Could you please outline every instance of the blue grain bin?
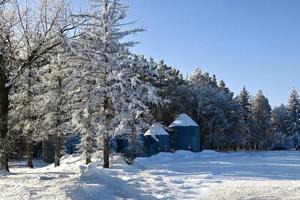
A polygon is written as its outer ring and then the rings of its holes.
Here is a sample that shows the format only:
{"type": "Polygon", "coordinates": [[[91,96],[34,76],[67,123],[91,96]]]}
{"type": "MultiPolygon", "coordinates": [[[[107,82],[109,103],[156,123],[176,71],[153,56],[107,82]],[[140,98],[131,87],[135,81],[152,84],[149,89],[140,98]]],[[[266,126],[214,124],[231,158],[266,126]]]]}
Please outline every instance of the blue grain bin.
{"type": "Polygon", "coordinates": [[[173,121],[169,127],[171,148],[173,150],[187,150],[196,152],[201,150],[200,135],[200,130],[199,125],[194,122],[187,114],[181,114],[173,121]]]}
{"type": "Polygon", "coordinates": [[[67,139],[65,146],[66,146],[66,153],[69,154],[74,154],[78,153],[78,146],[80,143],[80,141],[81,139],[79,134],[75,134],[71,136],[67,139]]]}
{"type": "Polygon", "coordinates": [[[129,148],[129,143],[128,139],[124,138],[117,138],[116,141],[116,147],[117,145],[116,152],[119,153],[123,153],[127,152],[128,146],[129,148]]]}
{"type": "Polygon", "coordinates": [[[167,131],[163,128],[161,124],[157,123],[153,125],[149,128],[149,129],[144,135],[144,145],[145,153],[147,156],[151,156],[156,154],[160,152],[169,152],[170,150],[170,146],[169,135],[167,131]]]}

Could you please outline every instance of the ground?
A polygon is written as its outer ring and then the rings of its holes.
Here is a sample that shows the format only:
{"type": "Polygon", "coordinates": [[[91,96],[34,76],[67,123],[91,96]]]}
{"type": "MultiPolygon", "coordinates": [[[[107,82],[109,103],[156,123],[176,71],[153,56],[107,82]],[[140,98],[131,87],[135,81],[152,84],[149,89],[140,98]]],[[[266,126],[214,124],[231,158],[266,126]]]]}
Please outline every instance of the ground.
{"type": "Polygon", "coordinates": [[[36,162],[37,169],[29,169],[24,166],[24,162],[12,162],[11,174],[0,175],[0,199],[8,200],[13,199],[54,199],[58,200],[67,199],[81,200],[86,199],[92,200],[129,199],[199,199],[210,200],[227,199],[231,200],[240,199],[300,199],[300,152],[296,151],[245,152],[233,153],[220,153],[209,151],[198,153],[179,151],[173,154],[169,153],[161,153],[150,158],[137,158],[133,165],[127,166],[119,155],[112,157],[113,166],[110,170],[100,168],[102,160],[96,160],[89,165],[83,165],[79,156],[65,156],[62,161],[62,166],[54,169],[53,165],[46,166],[40,162],[36,162]]]}

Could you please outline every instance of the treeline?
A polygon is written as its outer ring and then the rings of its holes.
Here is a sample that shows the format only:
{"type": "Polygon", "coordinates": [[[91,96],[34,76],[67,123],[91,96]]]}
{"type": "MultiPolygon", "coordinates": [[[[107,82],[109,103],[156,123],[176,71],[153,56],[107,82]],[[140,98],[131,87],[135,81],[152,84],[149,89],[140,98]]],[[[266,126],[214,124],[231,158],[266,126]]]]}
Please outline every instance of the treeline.
{"type": "Polygon", "coordinates": [[[129,140],[131,150],[134,155],[141,150],[140,134],[144,132],[156,121],[161,122],[167,125],[179,114],[183,112],[187,113],[200,124],[203,148],[222,150],[288,148],[298,147],[299,99],[297,92],[293,89],[288,106],[281,106],[272,110],[267,99],[260,90],[253,99],[245,88],[235,97],[223,81],[218,82],[216,76],[211,76],[196,69],[190,77],[184,78],[177,69],[167,66],[163,61],[159,62],[133,54],[128,50],[137,43],[133,41],[124,42],[126,36],[144,31],[140,28],[126,29],[126,7],[118,0],[92,0],[90,10],[74,14],[63,0],[40,0],[39,5],[21,4],[16,0],[0,1],[0,151],[1,161],[0,170],[9,171],[8,161],[22,144],[26,143],[26,154],[28,167],[33,167],[33,145],[50,139],[55,145],[55,166],[59,166],[63,141],[77,132],[81,138],[79,151],[89,164],[95,151],[103,153],[103,167],[109,167],[110,141],[115,138],[125,138],[129,140]]]}
{"type": "Polygon", "coordinates": [[[210,76],[208,73],[203,73],[197,67],[189,78],[185,79],[174,69],[173,70],[162,63],[160,63],[160,70],[165,72],[169,70],[172,77],[171,84],[162,84],[161,88],[166,98],[172,100],[168,104],[156,109],[156,118],[168,125],[173,120],[175,116],[182,112],[186,112],[200,125],[201,129],[203,149],[228,150],[255,150],[278,149],[298,148],[299,144],[299,135],[300,103],[297,91],[293,89],[290,96],[288,105],[281,105],[272,109],[267,98],[260,89],[255,96],[251,96],[244,86],[239,95],[234,95],[222,80],[218,82],[215,75],[210,76]]]}

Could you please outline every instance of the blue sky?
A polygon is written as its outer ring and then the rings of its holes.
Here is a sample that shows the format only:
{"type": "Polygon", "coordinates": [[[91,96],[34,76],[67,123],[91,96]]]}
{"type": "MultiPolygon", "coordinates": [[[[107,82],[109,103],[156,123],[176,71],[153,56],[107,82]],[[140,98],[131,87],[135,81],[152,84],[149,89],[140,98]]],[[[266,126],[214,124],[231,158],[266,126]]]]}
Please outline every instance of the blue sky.
{"type": "MultiPolygon", "coordinates": [[[[185,75],[192,72],[194,68],[198,66],[204,71],[217,75],[218,79],[223,79],[234,93],[238,93],[244,84],[254,96],[257,90],[261,89],[269,99],[272,106],[287,102],[292,87],[299,89],[300,77],[300,1],[296,0],[123,0],[126,4],[130,5],[129,14],[129,20],[137,20],[136,25],[145,27],[147,31],[133,37],[140,43],[133,51],[158,60],[163,58],[166,63],[179,69],[185,75]]],[[[88,0],[72,0],[76,8],[81,7],[86,8],[88,0]]]]}

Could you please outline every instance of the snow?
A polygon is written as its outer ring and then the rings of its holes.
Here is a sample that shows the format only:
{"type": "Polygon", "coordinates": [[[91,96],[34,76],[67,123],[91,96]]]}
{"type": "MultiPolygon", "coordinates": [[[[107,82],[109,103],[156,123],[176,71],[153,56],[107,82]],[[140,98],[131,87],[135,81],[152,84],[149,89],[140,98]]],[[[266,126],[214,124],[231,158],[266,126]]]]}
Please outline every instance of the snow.
{"type": "Polygon", "coordinates": [[[113,165],[111,169],[103,169],[101,160],[94,158],[92,163],[84,165],[80,156],[63,156],[60,168],[54,168],[52,164],[48,166],[39,161],[35,161],[37,169],[29,169],[24,166],[25,162],[20,161],[10,163],[12,174],[0,174],[0,199],[16,200],[21,199],[27,200],[32,199],[80,200],[85,199],[94,200],[103,199],[107,200],[116,199],[200,199],[209,200],[228,199],[232,200],[243,199],[300,199],[300,151],[294,151],[239,152],[235,153],[220,153],[212,151],[205,151],[198,153],[183,151],[178,151],[174,153],[161,153],[148,158],[137,158],[133,164],[129,166],[124,161],[120,155],[112,155],[113,165]]]}
{"type": "Polygon", "coordinates": [[[157,123],[153,124],[149,129],[144,135],[147,136],[149,135],[155,138],[155,136],[162,135],[169,135],[167,131],[163,128],[161,124],[157,123]]]}
{"type": "Polygon", "coordinates": [[[198,126],[198,124],[193,121],[187,114],[182,114],[180,115],[173,121],[169,127],[173,127],[184,126],[184,127],[191,126],[198,126]]]}

